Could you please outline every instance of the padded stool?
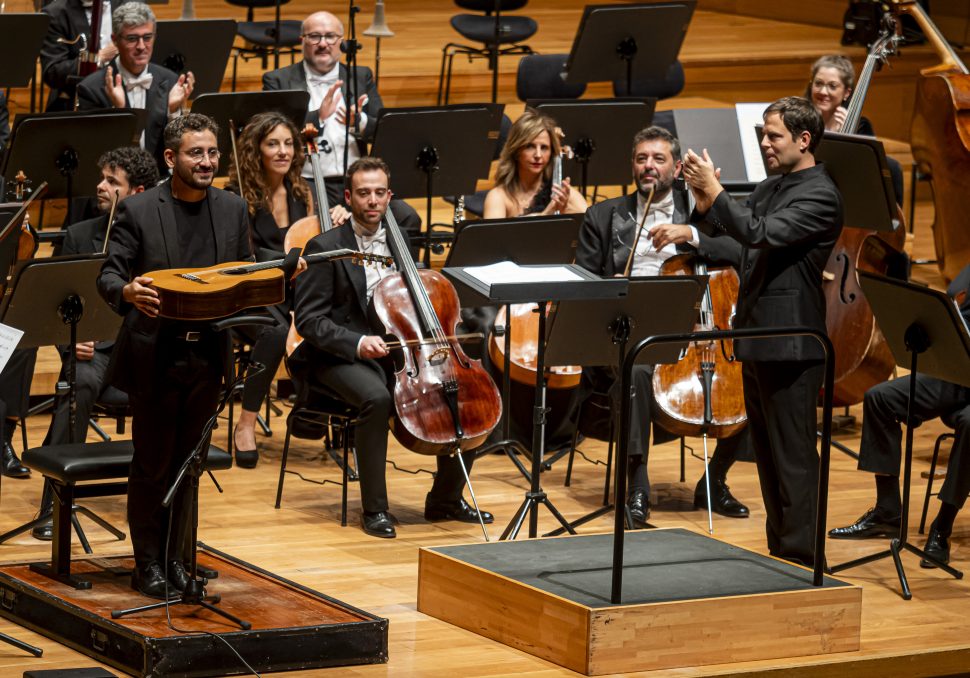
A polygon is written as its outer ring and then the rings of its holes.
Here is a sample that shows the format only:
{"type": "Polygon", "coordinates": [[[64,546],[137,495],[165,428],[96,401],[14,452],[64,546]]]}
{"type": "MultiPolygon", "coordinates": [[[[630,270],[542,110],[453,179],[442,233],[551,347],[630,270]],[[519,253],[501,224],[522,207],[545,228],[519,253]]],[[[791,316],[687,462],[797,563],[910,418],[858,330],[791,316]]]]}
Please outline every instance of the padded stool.
{"type": "MultiPolygon", "coordinates": [[[[53,531],[51,562],[30,564],[32,570],[80,589],[91,588],[90,582],[71,574],[71,549],[70,528],[72,521],[76,524],[75,511],[87,516],[121,540],[125,535],[85,507],[75,505],[75,499],[127,494],[127,479],[133,455],[133,445],[130,440],[96,443],[46,446],[29,449],[23,453],[23,461],[26,466],[41,473],[50,484],[54,492],[53,531]]],[[[232,465],[232,456],[219,448],[210,445],[206,466],[207,470],[229,469],[232,465]]],[[[52,515],[45,513],[35,520],[1,536],[0,543],[47,521],[52,515]]],[[[87,553],[91,553],[90,546],[82,536],[82,542],[87,553]]]]}
{"type": "MultiPolygon", "coordinates": [[[[358,410],[343,401],[314,388],[310,388],[309,393],[300,397],[293,407],[286,421],[286,433],[281,463],[275,507],[280,509],[285,473],[296,473],[286,469],[291,436],[306,439],[322,439],[327,433],[327,427],[336,423],[342,430],[342,470],[341,525],[347,526],[347,500],[349,477],[349,467],[351,428],[357,425],[358,410]]],[[[324,480],[321,484],[334,481],[324,480]]]]}

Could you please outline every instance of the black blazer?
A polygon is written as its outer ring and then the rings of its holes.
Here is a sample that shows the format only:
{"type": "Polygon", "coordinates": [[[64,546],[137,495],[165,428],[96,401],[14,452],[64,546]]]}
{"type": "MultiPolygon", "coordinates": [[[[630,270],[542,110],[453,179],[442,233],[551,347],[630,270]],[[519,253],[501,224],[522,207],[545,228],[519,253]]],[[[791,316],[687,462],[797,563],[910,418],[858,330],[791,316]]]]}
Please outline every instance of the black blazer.
{"type": "MultiPolygon", "coordinates": [[[[579,242],[576,252],[576,263],[585,269],[603,277],[610,277],[623,272],[632,246],[636,227],[637,195],[633,193],[597,203],[586,211],[579,235],[579,242]]],[[[703,233],[699,232],[701,247],[700,252],[711,264],[734,263],[735,257],[731,251],[740,248],[726,240],[719,242],[703,233]]],[[[688,218],[686,198],[681,191],[675,191],[673,223],[686,223],[688,218]]],[[[690,248],[680,248],[686,251],[690,248]]]]}
{"type": "MultiPolygon", "coordinates": [[[[182,267],[182,261],[170,182],[157,187],[125,199],[119,206],[109,238],[108,255],[98,279],[99,292],[116,311],[125,317],[117,339],[114,360],[108,374],[108,382],[131,395],[146,395],[150,392],[155,364],[156,346],[160,331],[175,321],[149,317],[122,299],[122,288],[135,277],[154,270],[182,267]]],[[[227,192],[209,187],[208,202],[214,230],[217,262],[253,260],[245,201],[227,192]]],[[[224,354],[228,358],[228,343],[224,354]]]]}
{"type": "MultiPolygon", "coordinates": [[[[364,142],[371,140],[376,129],[378,113],[384,107],[374,82],[371,70],[367,67],[358,66],[357,71],[357,96],[368,95],[368,101],[364,108],[367,119],[367,123],[358,140],[361,155],[367,154],[364,142]]],[[[264,73],[261,86],[264,91],[279,90],[299,90],[308,91],[305,70],[302,61],[286,67],[264,73]]],[[[349,80],[346,66],[338,63],[339,72],[338,79],[343,81],[342,93],[345,102],[349,100],[349,80]]],[[[305,122],[319,126],[318,114],[317,110],[308,110],[305,122]]]]}
{"type": "MultiPolygon", "coordinates": [[[[369,318],[366,294],[366,277],[363,267],[346,260],[313,264],[295,280],[295,322],[297,331],[305,339],[290,358],[290,366],[298,371],[305,365],[350,363],[357,359],[356,350],[361,337],[383,331],[369,318]]],[[[359,250],[351,224],[347,222],[343,225],[321,234],[310,240],[303,252],[307,254],[343,248],[359,250]]],[[[392,242],[388,240],[393,255],[397,261],[402,253],[397,252],[392,242]]],[[[402,256],[410,256],[406,250],[402,256]]],[[[407,235],[402,231],[406,242],[407,235]]]]}
{"type": "MultiPolygon", "coordinates": [[[[720,193],[707,215],[693,215],[720,237],[729,236],[742,245],[739,262],[740,290],[735,322],[735,328],[759,328],[785,326],[805,326],[825,331],[825,300],[822,290],[822,272],[842,229],[843,215],[841,195],[822,164],[801,171],[770,177],[759,184],[743,206],[724,192],[720,193]]],[[[825,357],[822,348],[812,337],[792,337],[779,339],[739,341],[735,343],[735,353],[740,360],[779,361],[821,360],[825,357]]]]}
{"type": "MultiPolygon", "coordinates": [[[[168,121],[168,94],[178,80],[178,75],[163,67],[149,62],[147,69],[154,76],[151,86],[146,95],[145,149],[154,156],[162,177],[168,176],[169,171],[164,159],[164,129],[168,121]]],[[[100,69],[83,79],[78,86],[78,98],[79,110],[111,109],[112,105],[104,89],[105,69],[100,69]]],[[[118,74],[118,64],[116,59],[110,63],[114,73],[118,74]]],[[[124,102],[128,105],[127,90],[124,102]]]]}

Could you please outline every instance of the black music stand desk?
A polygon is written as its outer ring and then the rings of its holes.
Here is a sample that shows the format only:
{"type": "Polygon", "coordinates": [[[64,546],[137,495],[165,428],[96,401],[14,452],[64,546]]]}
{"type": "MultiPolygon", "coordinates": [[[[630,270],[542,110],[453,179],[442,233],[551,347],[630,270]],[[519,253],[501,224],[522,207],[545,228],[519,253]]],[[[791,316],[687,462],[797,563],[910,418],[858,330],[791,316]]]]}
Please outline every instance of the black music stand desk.
{"type": "Polygon", "coordinates": [[[962,572],[938,561],[908,542],[908,518],[914,430],[912,404],[916,389],[916,376],[920,374],[970,387],[970,333],[953,300],[942,292],[866,272],[860,272],[860,282],[897,363],[910,368],[909,400],[907,404],[902,506],[899,534],[890,541],[890,549],[832,567],[833,573],[892,556],[905,600],[912,598],[900,555],[905,550],[927,560],[957,579],[962,578],[962,572]]]}
{"type": "Polygon", "coordinates": [[[158,21],[156,25],[156,38],[151,62],[159,64],[178,74],[191,71],[195,78],[193,99],[203,94],[219,92],[236,34],[236,21],[232,19],[184,19],[158,21]]]}
{"type": "Polygon", "coordinates": [[[0,14],[0,34],[3,38],[0,42],[0,62],[4,65],[0,71],[0,89],[19,87],[25,87],[31,83],[36,71],[36,61],[48,29],[50,17],[47,13],[8,13],[0,14]]]}
{"type": "Polygon", "coordinates": [[[570,300],[604,300],[615,299],[626,294],[629,282],[625,279],[603,279],[574,264],[565,266],[545,267],[519,267],[537,275],[528,281],[514,281],[511,276],[519,274],[505,272],[490,276],[491,282],[473,274],[481,274],[481,268],[444,268],[443,273],[459,287],[466,287],[472,299],[479,298],[478,305],[525,303],[537,303],[539,323],[532,453],[531,484],[523,502],[513,519],[502,534],[501,539],[515,539],[526,515],[530,515],[529,538],[538,537],[538,505],[544,504],[563,527],[573,534],[573,529],[550,501],[540,485],[540,477],[545,441],[545,411],[546,391],[545,386],[546,302],[570,300]],[[566,274],[559,279],[550,274],[550,269],[566,274]]]}

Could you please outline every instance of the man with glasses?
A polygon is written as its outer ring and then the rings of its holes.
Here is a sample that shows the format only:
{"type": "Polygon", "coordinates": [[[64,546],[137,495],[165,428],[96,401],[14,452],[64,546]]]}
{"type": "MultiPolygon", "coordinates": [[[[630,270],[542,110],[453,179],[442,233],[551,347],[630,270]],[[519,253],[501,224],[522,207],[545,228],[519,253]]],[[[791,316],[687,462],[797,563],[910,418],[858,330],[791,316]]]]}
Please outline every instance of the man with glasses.
{"type": "Polygon", "coordinates": [[[139,146],[153,154],[163,175],[167,173],[164,151],[163,131],[169,120],[179,116],[190,96],[194,85],[194,75],[190,72],[180,76],[161,66],[151,63],[156,27],[155,15],[149,6],[141,2],[129,2],[116,8],[112,15],[112,40],[117,49],[117,56],[103,68],[88,76],[78,85],[78,106],[80,110],[115,108],[145,109],[146,113],[145,125],[139,146]]]}
{"type": "MultiPolygon", "coordinates": [[[[347,150],[347,167],[367,153],[367,142],[372,140],[377,122],[377,114],[383,106],[370,67],[357,67],[356,88],[357,101],[348,110],[346,102],[350,95],[350,80],[346,66],[340,62],[341,42],[344,38],[344,25],[334,14],[320,11],[310,15],[302,22],[303,58],[301,62],[263,74],[263,91],[301,89],[310,93],[310,99],[306,121],[321,131],[318,139],[327,194],[331,206],[344,205],[345,175],[344,156],[346,129],[350,125],[349,146],[347,150]]],[[[420,230],[420,218],[414,209],[400,200],[392,200],[390,208],[402,229],[414,237],[420,230]]],[[[340,225],[350,214],[345,208],[335,215],[340,225]]],[[[303,171],[303,177],[313,182],[308,159],[303,171]]]]}
{"type": "Polygon", "coordinates": [[[247,204],[242,198],[210,186],[219,165],[218,128],[214,120],[199,114],[189,114],[172,120],[164,130],[164,157],[173,174],[169,182],[125,199],[119,206],[98,283],[100,293],[117,312],[126,316],[115,344],[115,357],[108,371],[108,383],[128,393],[133,414],[132,436],[134,451],[128,486],[128,518],[136,567],[131,581],[134,589],[155,599],[175,595],[189,583],[185,564],[190,557],[185,542],[191,510],[188,484],[183,484],[169,511],[161,502],[182,463],[198,443],[207,420],[216,412],[222,378],[229,370],[230,349],[226,334],[213,332],[206,323],[189,323],[159,317],[159,297],[145,273],[157,269],[208,267],[229,261],[252,260],[247,204]]]}

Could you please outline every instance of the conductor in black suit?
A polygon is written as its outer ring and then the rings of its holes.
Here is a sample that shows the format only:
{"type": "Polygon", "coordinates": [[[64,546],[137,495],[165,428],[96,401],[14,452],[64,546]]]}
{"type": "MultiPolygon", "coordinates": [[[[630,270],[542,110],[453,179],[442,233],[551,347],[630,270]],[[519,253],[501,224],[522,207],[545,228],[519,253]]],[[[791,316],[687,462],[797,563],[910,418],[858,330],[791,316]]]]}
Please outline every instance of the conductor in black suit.
{"type": "MultiPolygon", "coordinates": [[[[822,272],[842,228],[842,196],[822,165],[815,162],[814,152],[825,128],[820,115],[809,101],[800,97],[786,97],[771,104],[765,111],[763,149],[769,170],[777,174],[760,183],[744,205],[734,201],[718,182],[718,172],[705,150],[702,157],[688,150],[683,171],[697,202],[694,219],[720,237],[729,237],[737,242],[740,287],[734,328],[765,328],[802,325],[825,332],[825,301],[822,290],[822,272]]],[[[743,363],[745,402],[767,518],[767,538],[770,554],[809,566],[814,565],[814,529],[817,506],[818,469],[816,404],[824,373],[824,349],[811,337],[735,341],[735,354],[743,363]]],[[[662,236],[653,240],[657,248],[666,244],[662,236]]]]}
{"type": "MultiPolygon", "coordinates": [[[[331,207],[345,204],[344,157],[346,129],[350,127],[347,167],[359,158],[367,154],[367,143],[373,139],[377,124],[378,113],[384,107],[369,67],[358,66],[356,70],[356,101],[348,108],[347,103],[351,93],[349,71],[339,60],[344,32],[344,25],[334,14],[320,11],[307,17],[302,24],[303,61],[265,73],[262,79],[263,90],[303,90],[311,94],[305,122],[314,125],[320,132],[318,144],[322,152],[321,159],[328,199],[331,207]]],[[[419,233],[421,220],[416,211],[402,200],[391,199],[390,207],[401,228],[413,236],[419,233]]],[[[308,160],[302,176],[312,183],[313,179],[308,160]]]]}
{"type": "Polygon", "coordinates": [[[168,169],[164,155],[165,147],[163,133],[168,121],[180,115],[195,86],[192,72],[180,76],[161,66],[151,63],[156,29],[155,15],[149,6],[141,2],[128,2],[114,10],[112,17],[112,39],[119,55],[103,68],[84,78],[78,86],[78,110],[134,108],[146,110],[146,120],[140,146],[155,157],[160,172],[165,175],[168,169]]]}
{"type": "Polygon", "coordinates": [[[230,354],[227,335],[211,331],[208,325],[160,318],[158,295],[145,273],[157,269],[205,267],[228,261],[252,260],[247,207],[240,197],[210,186],[219,164],[216,123],[205,115],[191,114],[173,120],[165,129],[165,158],[172,171],[172,181],[123,201],[109,238],[108,254],[98,281],[99,291],[112,307],[125,317],[116,342],[114,360],[109,371],[109,383],[129,394],[133,415],[134,455],[129,476],[128,517],[136,565],[131,586],[149,597],[162,597],[187,585],[185,539],[191,499],[187,484],[183,484],[169,511],[160,504],[180,465],[198,444],[206,421],[215,413],[222,379],[228,372],[230,354]],[[167,553],[168,582],[162,564],[167,553]]]}
{"type": "MultiPolygon", "coordinates": [[[[291,372],[302,390],[314,384],[359,410],[355,432],[362,504],[361,526],[365,533],[382,538],[395,538],[394,517],[388,510],[385,470],[389,430],[388,421],[394,409],[384,365],[378,363],[390,354],[380,331],[368,318],[368,307],[375,287],[393,270],[374,267],[363,268],[345,261],[315,263],[295,281],[295,325],[304,340],[288,359],[291,372]]],[[[364,156],[348,168],[349,187],[346,198],[351,207],[351,220],[310,240],[305,250],[306,255],[343,248],[399,259],[409,253],[396,250],[382,223],[390,198],[389,169],[382,160],[364,156]]],[[[438,471],[425,503],[425,519],[478,522],[478,514],[462,497],[464,478],[456,458],[437,456],[438,471]]],[[[475,451],[463,452],[466,468],[470,469],[475,451]]],[[[490,523],[494,517],[482,511],[483,522],[490,523]]]]}

